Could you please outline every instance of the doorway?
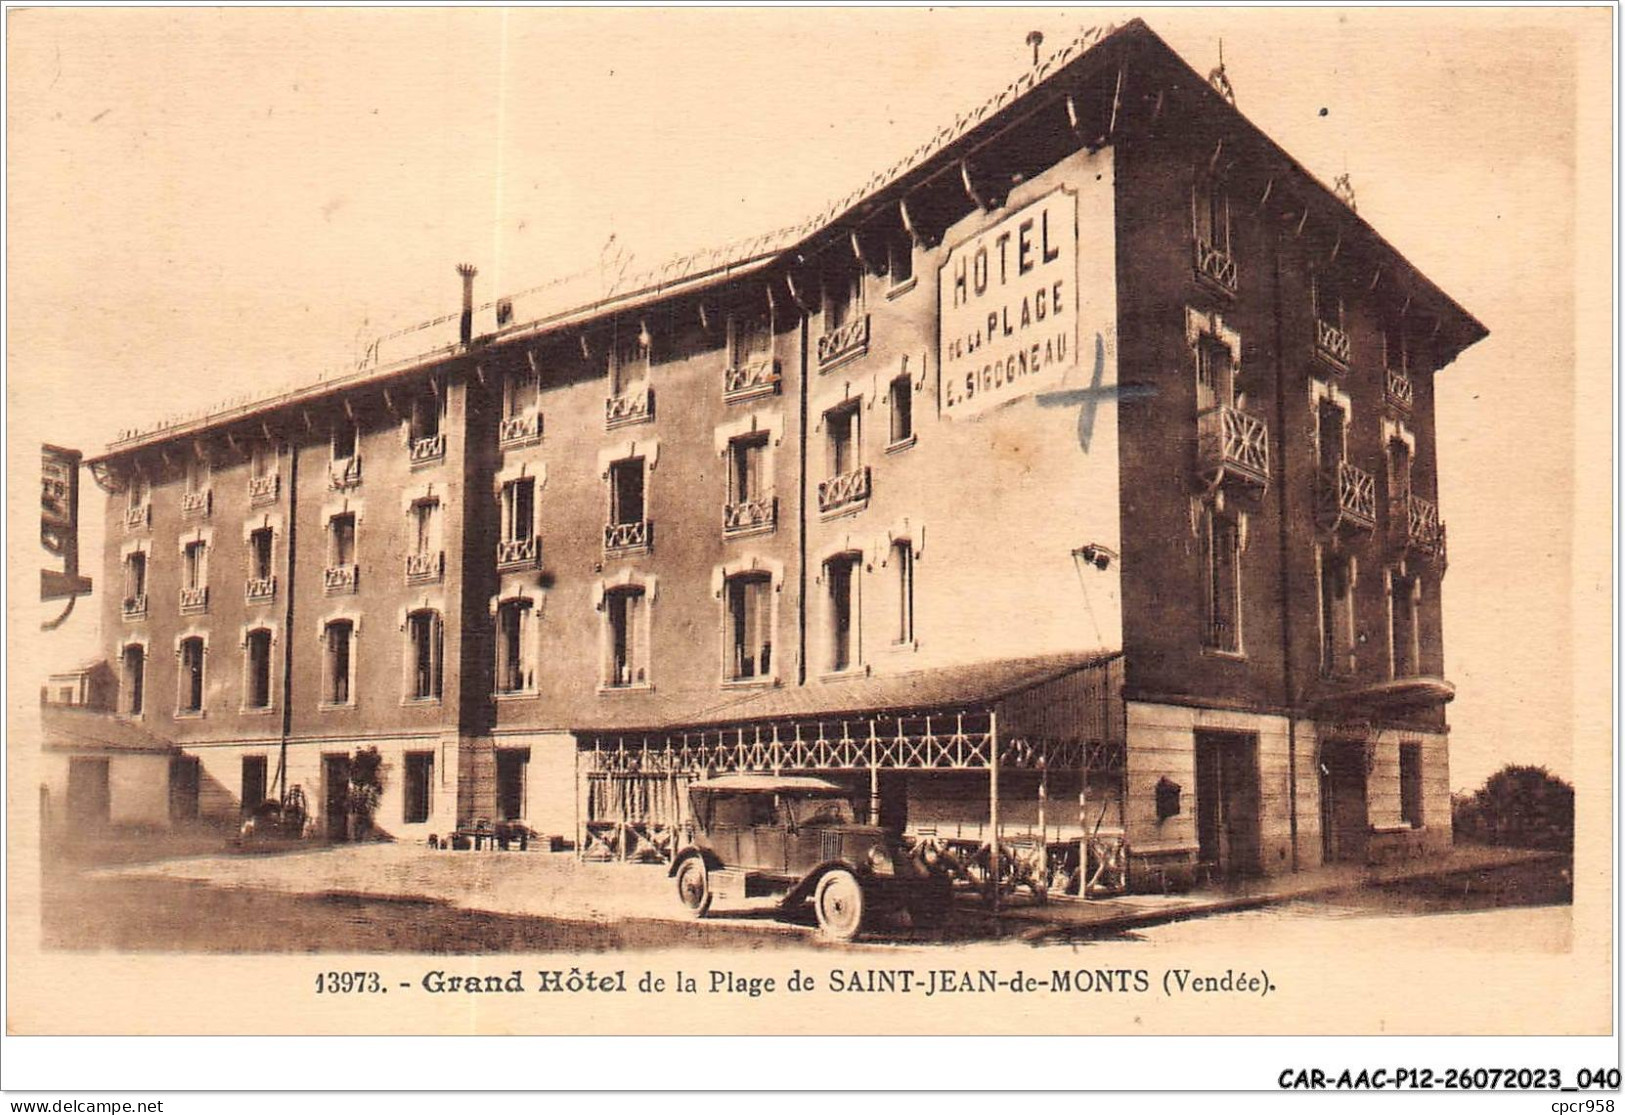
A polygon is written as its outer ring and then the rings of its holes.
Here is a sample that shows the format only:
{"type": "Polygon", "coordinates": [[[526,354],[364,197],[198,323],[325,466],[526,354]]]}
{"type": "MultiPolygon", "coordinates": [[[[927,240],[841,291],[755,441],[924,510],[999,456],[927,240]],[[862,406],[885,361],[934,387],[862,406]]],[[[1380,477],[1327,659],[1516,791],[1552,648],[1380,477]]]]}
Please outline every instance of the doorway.
{"type": "Polygon", "coordinates": [[[1199,863],[1210,876],[1226,878],[1257,874],[1260,870],[1260,818],[1256,735],[1241,733],[1197,732],[1195,738],[1196,782],[1196,821],[1199,863]]]}
{"type": "Polygon", "coordinates": [[[1320,785],[1323,858],[1325,862],[1363,863],[1366,857],[1369,828],[1368,822],[1366,748],[1360,740],[1325,741],[1321,746],[1320,769],[1320,785]]]}
{"type": "Polygon", "coordinates": [[[171,823],[182,823],[194,821],[198,818],[200,793],[200,760],[191,756],[178,756],[171,760],[169,778],[169,815],[171,823]]]}
{"type": "Polygon", "coordinates": [[[323,760],[323,821],[326,838],[332,841],[345,841],[348,837],[348,809],[350,762],[348,755],[324,755],[323,760]]]}
{"type": "Polygon", "coordinates": [[[67,814],[74,824],[106,824],[110,819],[110,764],[107,758],[70,758],[68,767],[67,814]]]}

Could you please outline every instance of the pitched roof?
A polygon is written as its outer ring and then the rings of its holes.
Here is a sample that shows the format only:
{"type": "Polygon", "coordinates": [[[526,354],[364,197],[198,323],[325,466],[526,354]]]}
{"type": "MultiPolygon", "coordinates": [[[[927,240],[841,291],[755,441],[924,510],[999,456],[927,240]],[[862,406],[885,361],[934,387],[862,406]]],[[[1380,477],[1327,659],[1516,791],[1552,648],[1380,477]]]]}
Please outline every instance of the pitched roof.
{"type": "Polygon", "coordinates": [[[105,751],[127,753],[180,753],[177,745],[148,731],[135,723],[103,713],[70,706],[47,705],[40,708],[44,748],[53,751],[105,751]]]}

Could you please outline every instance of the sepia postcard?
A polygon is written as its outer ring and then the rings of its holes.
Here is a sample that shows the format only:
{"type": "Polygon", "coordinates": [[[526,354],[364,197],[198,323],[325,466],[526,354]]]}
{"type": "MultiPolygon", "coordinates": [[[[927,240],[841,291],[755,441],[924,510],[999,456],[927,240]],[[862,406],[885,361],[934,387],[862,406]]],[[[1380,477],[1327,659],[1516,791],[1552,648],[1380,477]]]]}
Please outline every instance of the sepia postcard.
{"type": "MultiPolygon", "coordinates": [[[[1609,1035],[1616,1017],[1608,236],[1612,9],[803,9],[8,9],[8,342],[7,1029],[16,1035],[1609,1035]],[[38,543],[27,486],[44,476],[38,543]]],[[[1618,1062],[1572,1057],[1418,1061],[1381,1088],[1618,1089],[1618,1062]]],[[[1334,1087],[1282,1060],[1250,1087],[1334,1087]]],[[[1107,1066],[1087,1086],[1148,1087],[1107,1066]]]]}

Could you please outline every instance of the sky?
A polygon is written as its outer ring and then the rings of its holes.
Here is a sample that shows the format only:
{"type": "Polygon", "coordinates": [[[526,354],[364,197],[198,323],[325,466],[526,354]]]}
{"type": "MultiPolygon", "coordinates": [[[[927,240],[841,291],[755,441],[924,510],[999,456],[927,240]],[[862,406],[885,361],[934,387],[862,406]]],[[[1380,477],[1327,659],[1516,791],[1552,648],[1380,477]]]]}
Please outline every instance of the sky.
{"type": "MultiPolygon", "coordinates": [[[[119,431],[241,392],[301,381],[349,365],[373,337],[457,310],[457,262],[476,263],[481,302],[596,265],[608,250],[632,254],[633,268],[798,221],[845,194],[1016,77],[1031,62],[1030,29],[1057,48],[1086,26],[1140,16],[1200,73],[1223,59],[1242,110],[1323,181],[1349,173],[1362,217],[1490,328],[1490,336],[1440,375],[1437,400],[1442,513],[1449,524],[1450,568],[1444,587],[1447,675],[1454,681],[1452,785],[1469,789],[1506,761],[1538,762],[1572,778],[1577,624],[1612,608],[1605,580],[1575,596],[1576,523],[1583,556],[1597,557],[1595,507],[1575,505],[1579,393],[1608,389],[1610,365],[1576,353],[1576,143],[1588,102],[1577,95],[1582,42],[1606,41],[1608,12],[969,8],[959,10],[85,9],[8,10],[7,424],[12,475],[32,485],[34,447],[41,439],[97,452],[119,431]]],[[[13,655],[12,694],[34,692],[33,674],[96,652],[95,607],[88,604],[21,664],[13,655]]],[[[33,593],[32,523],[12,524],[12,599],[33,593]]],[[[99,554],[100,494],[87,480],[85,553],[99,554]]],[[[38,617],[14,609],[13,636],[38,617]]]]}

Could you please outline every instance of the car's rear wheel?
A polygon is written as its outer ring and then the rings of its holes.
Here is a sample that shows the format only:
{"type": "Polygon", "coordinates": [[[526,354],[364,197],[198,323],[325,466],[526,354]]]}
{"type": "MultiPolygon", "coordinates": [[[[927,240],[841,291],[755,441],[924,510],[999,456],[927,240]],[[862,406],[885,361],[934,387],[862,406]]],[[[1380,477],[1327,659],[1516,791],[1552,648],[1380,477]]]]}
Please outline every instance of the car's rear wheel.
{"type": "Polygon", "coordinates": [[[684,861],[678,869],[676,880],[678,897],[687,911],[696,918],[703,916],[710,908],[712,897],[706,865],[699,856],[692,856],[684,861]]]}
{"type": "Polygon", "coordinates": [[[861,927],[865,910],[865,898],[858,880],[848,871],[835,869],[820,879],[815,896],[815,908],[820,929],[828,938],[843,941],[854,939],[861,927]]]}

